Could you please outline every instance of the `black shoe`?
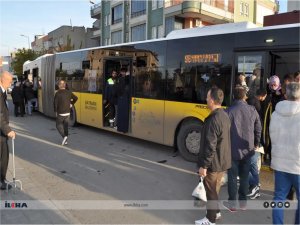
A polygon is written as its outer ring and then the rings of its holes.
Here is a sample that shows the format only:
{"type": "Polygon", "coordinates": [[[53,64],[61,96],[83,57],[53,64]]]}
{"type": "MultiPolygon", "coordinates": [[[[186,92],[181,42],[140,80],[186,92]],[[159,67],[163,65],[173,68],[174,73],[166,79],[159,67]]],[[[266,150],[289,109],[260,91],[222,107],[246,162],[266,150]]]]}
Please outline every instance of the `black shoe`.
{"type": "Polygon", "coordinates": [[[12,188],[12,185],[8,184],[5,182],[3,182],[0,188],[1,190],[5,190],[8,189],[8,190],[12,188]]]}

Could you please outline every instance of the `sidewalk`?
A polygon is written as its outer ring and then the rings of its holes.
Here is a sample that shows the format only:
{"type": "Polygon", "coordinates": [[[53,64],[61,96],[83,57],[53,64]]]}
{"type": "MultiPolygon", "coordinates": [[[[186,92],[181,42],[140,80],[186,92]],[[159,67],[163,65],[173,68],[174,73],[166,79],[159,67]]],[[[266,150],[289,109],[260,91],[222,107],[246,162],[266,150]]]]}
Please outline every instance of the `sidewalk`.
{"type": "MultiPolygon", "coordinates": [[[[26,173],[22,167],[22,160],[16,157],[15,156],[16,174],[16,179],[22,180],[23,190],[13,188],[8,191],[1,191],[0,194],[1,209],[0,212],[0,224],[4,225],[7,224],[79,224],[81,223],[77,220],[67,211],[58,210],[54,204],[46,211],[44,206],[42,210],[31,209],[25,206],[27,200],[32,200],[40,202],[43,200],[50,200],[49,195],[42,185],[37,185],[26,173]],[[16,207],[12,207],[12,203],[19,204],[19,208],[16,204],[16,207]]],[[[13,174],[12,165],[12,155],[10,155],[9,168],[8,166],[7,180],[12,181],[13,174]]]]}

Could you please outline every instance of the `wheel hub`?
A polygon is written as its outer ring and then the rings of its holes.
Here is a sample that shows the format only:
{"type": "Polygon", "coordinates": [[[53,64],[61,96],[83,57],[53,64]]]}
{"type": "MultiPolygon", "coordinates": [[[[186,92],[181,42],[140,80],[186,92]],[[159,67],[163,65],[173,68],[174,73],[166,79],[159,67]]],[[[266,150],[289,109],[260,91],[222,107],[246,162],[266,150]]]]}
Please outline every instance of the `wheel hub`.
{"type": "Polygon", "coordinates": [[[199,153],[200,145],[201,135],[200,137],[200,132],[193,131],[187,135],[186,140],[186,147],[190,153],[194,154],[198,154],[199,153]]]}

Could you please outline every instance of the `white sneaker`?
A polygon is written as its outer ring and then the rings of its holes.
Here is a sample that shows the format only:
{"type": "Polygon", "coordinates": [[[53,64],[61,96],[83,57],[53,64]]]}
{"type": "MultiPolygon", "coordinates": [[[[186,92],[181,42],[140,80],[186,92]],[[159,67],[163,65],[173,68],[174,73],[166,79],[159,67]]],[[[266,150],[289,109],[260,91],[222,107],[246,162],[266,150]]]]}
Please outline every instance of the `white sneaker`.
{"type": "MultiPolygon", "coordinates": [[[[221,212],[217,212],[219,213],[216,213],[216,220],[220,220],[222,215],[221,216],[221,212]]],[[[206,212],[207,214],[207,211],[206,212]]]]}
{"type": "Polygon", "coordinates": [[[218,212],[216,215],[216,220],[220,220],[221,218],[221,212],[218,212]]]}
{"type": "Polygon", "coordinates": [[[67,142],[68,137],[66,136],[63,138],[62,145],[65,145],[67,142]]]}
{"type": "Polygon", "coordinates": [[[203,219],[195,221],[195,225],[215,225],[215,223],[211,223],[205,216],[203,219]]]}

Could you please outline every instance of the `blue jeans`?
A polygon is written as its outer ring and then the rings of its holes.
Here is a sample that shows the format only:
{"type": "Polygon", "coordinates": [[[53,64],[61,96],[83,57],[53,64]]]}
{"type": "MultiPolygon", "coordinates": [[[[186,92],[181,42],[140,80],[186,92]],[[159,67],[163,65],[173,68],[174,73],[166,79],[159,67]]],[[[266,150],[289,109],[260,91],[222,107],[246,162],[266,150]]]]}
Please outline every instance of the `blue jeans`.
{"type": "Polygon", "coordinates": [[[34,98],[27,101],[27,112],[29,116],[30,114],[31,116],[32,112],[33,103],[35,103],[35,107],[37,108],[37,100],[38,99],[34,98]]]}
{"type": "MultiPolygon", "coordinates": [[[[291,188],[293,185],[296,191],[296,195],[298,200],[297,212],[296,210],[295,224],[299,224],[300,206],[300,175],[293,174],[279,171],[274,170],[275,178],[275,187],[274,200],[283,202],[287,200],[287,196],[291,188]]],[[[284,213],[283,208],[274,208],[272,211],[273,224],[284,224],[284,213]]]]}
{"type": "Polygon", "coordinates": [[[257,163],[261,153],[257,152],[255,152],[255,153],[251,158],[250,166],[249,177],[249,183],[250,187],[258,186],[259,182],[259,174],[258,167],[257,163]]]}
{"type": "Polygon", "coordinates": [[[251,158],[246,158],[248,159],[238,160],[232,160],[232,166],[228,171],[228,191],[229,197],[228,199],[232,205],[233,206],[235,206],[237,198],[237,191],[239,195],[238,199],[241,203],[242,200],[246,205],[248,191],[249,187],[249,174],[251,158]],[[237,190],[237,177],[238,175],[240,179],[240,183],[239,190],[237,190]]]}

